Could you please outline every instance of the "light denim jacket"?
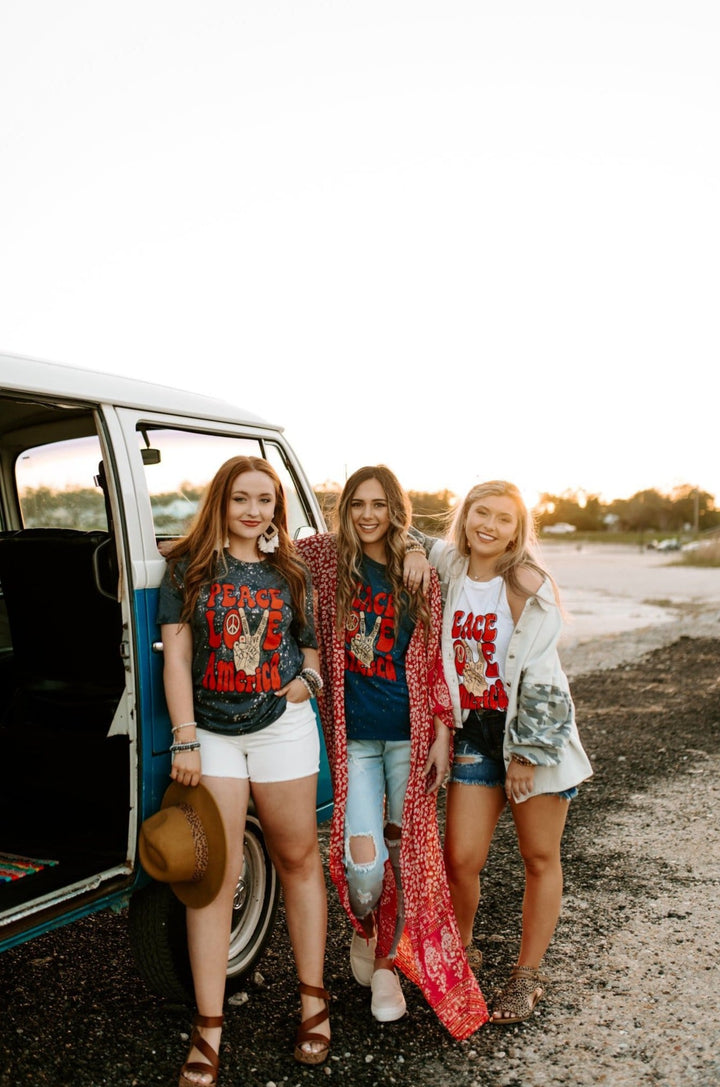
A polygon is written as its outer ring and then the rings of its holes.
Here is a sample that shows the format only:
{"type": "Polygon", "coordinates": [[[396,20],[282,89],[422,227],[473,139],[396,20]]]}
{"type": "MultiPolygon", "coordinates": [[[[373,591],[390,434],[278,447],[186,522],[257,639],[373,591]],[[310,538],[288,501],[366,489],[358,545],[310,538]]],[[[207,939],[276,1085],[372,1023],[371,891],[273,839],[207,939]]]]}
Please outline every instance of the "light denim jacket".
{"type": "MultiPolygon", "coordinates": [[[[550,580],[546,579],[535,594],[528,599],[511,637],[505,663],[505,685],[509,702],[506,713],[506,725],[503,749],[506,768],[514,751],[535,763],[533,795],[561,792],[576,786],[592,775],[592,767],[580,741],[568,681],[561,667],[557,647],[562,628],[562,619],[550,580]]],[[[437,540],[430,547],[428,559],[438,570],[443,594],[443,618],[442,647],[443,663],[452,701],[456,728],[461,729],[462,723],[458,678],[455,666],[452,624],[467,572],[469,559],[461,557],[447,541],[437,540]]]]}

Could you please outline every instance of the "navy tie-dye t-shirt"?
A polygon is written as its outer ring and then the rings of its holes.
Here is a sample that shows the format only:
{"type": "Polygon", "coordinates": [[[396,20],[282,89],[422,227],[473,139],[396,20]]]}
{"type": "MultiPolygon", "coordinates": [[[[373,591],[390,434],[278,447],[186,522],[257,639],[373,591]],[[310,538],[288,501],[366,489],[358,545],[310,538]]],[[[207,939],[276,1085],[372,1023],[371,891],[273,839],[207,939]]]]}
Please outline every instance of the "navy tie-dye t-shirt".
{"type": "MultiPolygon", "coordinates": [[[[268,561],[242,562],[225,551],[226,570],[201,589],[191,623],[193,646],[192,668],[195,715],[198,726],[213,732],[235,734],[255,732],[277,720],[285,710],[286,700],[274,693],[297,675],[303,664],[302,648],[316,648],[310,580],[307,580],[305,625],[299,635],[295,633],[299,624],[294,624],[290,589],[283,575],[268,561]]],[[[183,602],[182,580],[184,565],[177,563],[174,580],[167,569],[160,588],[157,622],[161,624],[179,623],[183,602]]]]}
{"type": "Polygon", "coordinates": [[[347,736],[351,739],[369,739],[391,741],[408,740],[410,736],[409,698],[405,667],[405,654],[415,626],[405,610],[395,631],[395,603],[385,566],[365,556],[362,561],[363,581],[358,585],[350,619],[345,634],[345,709],[347,736]]]}

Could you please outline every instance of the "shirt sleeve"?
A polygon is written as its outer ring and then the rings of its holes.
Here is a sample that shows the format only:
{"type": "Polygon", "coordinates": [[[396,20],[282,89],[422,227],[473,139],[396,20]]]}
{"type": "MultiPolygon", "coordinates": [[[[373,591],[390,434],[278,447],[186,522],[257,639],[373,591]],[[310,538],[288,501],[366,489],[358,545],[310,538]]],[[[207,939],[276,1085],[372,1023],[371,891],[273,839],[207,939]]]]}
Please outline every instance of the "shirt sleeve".
{"type": "Polygon", "coordinates": [[[167,566],[160,586],[156,619],[158,624],[164,624],[179,623],[184,601],[184,584],[181,572],[176,565],[174,577],[170,571],[171,567],[167,566]]]}
{"type": "Polygon", "coordinates": [[[310,575],[306,575],[305,608],[305,623],[300,632],[297,639],[297,644],[302,648],[308,648],[317,649],[318,645],[315,625],[313,599],[312,583],[310,575]]]}

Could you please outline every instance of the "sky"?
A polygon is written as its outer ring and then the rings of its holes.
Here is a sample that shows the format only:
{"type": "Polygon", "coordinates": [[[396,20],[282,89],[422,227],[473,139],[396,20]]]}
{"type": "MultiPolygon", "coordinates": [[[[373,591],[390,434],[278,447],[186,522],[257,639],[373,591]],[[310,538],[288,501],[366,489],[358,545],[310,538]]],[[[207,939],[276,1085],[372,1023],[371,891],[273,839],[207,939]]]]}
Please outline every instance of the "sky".
{"type": "Polygon", "coordinates": [[[322,0],[1,0],[0,16],[0,350],[157,381],[222,397],[284,426],[313,483],[340,481],[362,464],[387,463],[409,490],[464,492],[483,479],[510,478],[532,502],[539,493],[585,492],[609,500],[690,483],[720,498],[717,422],[720,342],[720,4],[713,0],[322,0]]]}

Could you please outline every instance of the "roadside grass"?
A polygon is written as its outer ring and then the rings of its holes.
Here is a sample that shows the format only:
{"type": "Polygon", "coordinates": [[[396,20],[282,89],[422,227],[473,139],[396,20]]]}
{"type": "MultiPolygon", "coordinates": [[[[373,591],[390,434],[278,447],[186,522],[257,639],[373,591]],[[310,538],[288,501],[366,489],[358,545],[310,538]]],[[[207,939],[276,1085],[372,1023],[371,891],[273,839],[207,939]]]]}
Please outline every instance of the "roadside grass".
{"type": "Polygon", "coordinates": [[[720,567],[720,540],[714,540],[702,544],[694,550],[681,552],[677,559],[677,565],[685,565],[707,567],[720,567]]]}

